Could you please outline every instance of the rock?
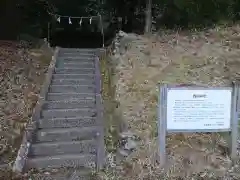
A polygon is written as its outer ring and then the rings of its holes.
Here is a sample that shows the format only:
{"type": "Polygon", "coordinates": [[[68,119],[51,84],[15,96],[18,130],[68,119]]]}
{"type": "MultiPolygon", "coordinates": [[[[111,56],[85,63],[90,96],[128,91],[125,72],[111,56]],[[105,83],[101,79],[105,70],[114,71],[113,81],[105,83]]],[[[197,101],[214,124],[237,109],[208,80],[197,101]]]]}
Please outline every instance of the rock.
{"type": "Polygon", "coordinates": [[[112,167],[116,167],[115,161],[116,157],[115,154],[109,153],[107,156],[107,160],[109,165],[112,167]]]}
{"type": "Polygon", "coordinates": [[[119,42],[115,42],[115,46],[120,46],[120,43],[119,42]]]}
{"type": "Polygon", "coordinates": [[[50,172],[44,172],[45,175],[50,175],[50,172]]]}
{"type": "Polygon", "coordinates": [[[122,57],[118,54],[115,54],[114,57],[117,61],[118,60],[122,57]]]}
{"type": "Polygon", "coordinates": [[[147,48],[147,45],[138,45],[135,47],[141,50],[143,50],[147,48]]]}
{"type": "Polygon", "coordinates": [[[4,108],[6,104],[5,101],[0,100],[0,108],[4,108]]]}
{"type": "Polygon", "coordinates": [[[120,137],[123,138],[134,138],[134,134],[129,131],[125,132],[120,133],[120,137]]]}
{"type": "Polygon", "coordinates": [[[52,169],[51,171],[52,173],[56,173],[60,170],[56,169],[52,169]]]}
{"type": "Polygon", "coordinates": [[[119,154],[125,157],[127,157],[129,154],[129,152],[125,150],[121,149],[119,149],[118,152],[119,154]]]}
{"type": "Polygon", "coordinates": [[[130,150],[130,151],[134,150],[137,146],[137,144],[134,140],[130,139],[127,139],[127,141],[124,147],[125,150],[130,150]]]}
{"type": "Polygon", "coordinates": [[[118,34],[120,37],[127,37],[128,35],[128,34],[120,30],[118,34]]]}

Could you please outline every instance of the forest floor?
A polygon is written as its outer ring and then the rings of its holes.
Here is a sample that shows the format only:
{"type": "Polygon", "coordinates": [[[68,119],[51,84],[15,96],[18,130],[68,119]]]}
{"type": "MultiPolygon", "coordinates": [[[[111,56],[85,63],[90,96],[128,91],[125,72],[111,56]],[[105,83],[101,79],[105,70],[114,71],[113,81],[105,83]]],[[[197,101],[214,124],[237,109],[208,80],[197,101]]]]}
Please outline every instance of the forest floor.
{"type": "Polygon", "coordinates": [[[17,152],[20,146],[22,133],[27,123],[31,119],[32,112],[37,100],[41,85],[44,80],[46,71],[52,56],[52,52],[44,45],[39,48],[30,48],[29,43],[24,43],[5,41],[0,41],[0,179],[4,180],[13,179],[11,172],[11,166],[15,160],[17,152]]]}
{"type": "Polygon", "coordinates": [[[188,83],[200,85],[212,85],[216,86],[229,85],[231,82],[240,78],[240,25],[235,25],[226,27],[222,26],[201,31],[191,32],[187,31],[171,32],[164,31],[149,38],[132,34],[127,35],[122,38],[119,43],[122,49],[127,49],[123,53],[114,55],[112,59],[117,65],[113,79],[116,86],[115,98],[119,105],[117,111],[122,113],[120,119],[126,123],[129,131],[137,137],[136,146],[133,151],[119,162],[112,160],[119,156],[113,151],[108,156],[108,169],[101,175],[104,180],[110,179],[117,180],[178,180],[183,179],[190,180],[194,179],[211,180],[215,179],[222,180],[227,180],[240,179],[240,163],[238,162],[233,166],[228,155],[229,150],[225,139],[220,134],[206,133],[180,133],[167,135],[167,156],[168,160],[163,170],[156,161],[157,141],[156,109],[158,94],[157,83],[188,83]],[[214,139],[216,143],[213,145],[214,139]]]}

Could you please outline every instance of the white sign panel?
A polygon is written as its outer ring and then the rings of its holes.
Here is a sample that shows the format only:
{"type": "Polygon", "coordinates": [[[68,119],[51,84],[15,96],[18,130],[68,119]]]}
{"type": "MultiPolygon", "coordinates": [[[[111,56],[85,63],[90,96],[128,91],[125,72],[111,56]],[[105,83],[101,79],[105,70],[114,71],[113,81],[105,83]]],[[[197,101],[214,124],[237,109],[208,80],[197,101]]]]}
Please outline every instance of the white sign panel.
{"type": "Polygon", "coordinates": [[[231,108],[232,90],[220,90],[216,89],[212,90],[193,90],[183,89],[185,90],[169,89],[167,95],[167,130],[191,130],[224,129],[230,129],[231,119],[231,108]]]}

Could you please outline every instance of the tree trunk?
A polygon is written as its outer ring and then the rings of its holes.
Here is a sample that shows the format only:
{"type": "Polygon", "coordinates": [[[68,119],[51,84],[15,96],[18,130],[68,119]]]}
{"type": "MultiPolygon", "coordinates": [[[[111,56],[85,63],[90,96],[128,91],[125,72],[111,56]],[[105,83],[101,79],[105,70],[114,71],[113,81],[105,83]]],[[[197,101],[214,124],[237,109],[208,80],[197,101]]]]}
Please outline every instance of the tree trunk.
{"type": "Polygon", "coordinates": [[[152,18],[152,0],[147,0],[146,7],[146,9],[145,14],[146,12],[145,21],[145,34],[150,34],[151,32],[152,18]]]}

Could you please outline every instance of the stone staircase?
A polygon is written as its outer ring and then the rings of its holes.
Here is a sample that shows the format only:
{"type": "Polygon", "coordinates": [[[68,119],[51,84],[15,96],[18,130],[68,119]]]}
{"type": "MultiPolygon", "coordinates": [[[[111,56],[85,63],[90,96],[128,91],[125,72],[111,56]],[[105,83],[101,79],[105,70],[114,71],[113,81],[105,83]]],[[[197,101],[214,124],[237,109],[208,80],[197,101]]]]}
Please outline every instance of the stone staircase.
{"type": "Polygon", "coordinates": [[[27,157],[24,164],[24,169],[28,170],[33,168],[50,172],[46,174],[40,173],[33,179],[49,180],[74,179],[88,180],[92,169],[101,169],[104,163],[105,154],[104,145],[104,134],[102,114],[102,107],[100,91],[100,81],[99,60],[97,56],[99,50],[93,49],[64,49],[60,48],[55,56],[55,61],[52,65],[52,73],[50,73],[48,82],[45,88],[45,93],[42,102],[39,107],[39,114],[33,117],[36,122],[34,131],[32,133],[31,140],[26,140],[31,142],[27,152],[27,157]]]}

